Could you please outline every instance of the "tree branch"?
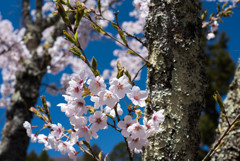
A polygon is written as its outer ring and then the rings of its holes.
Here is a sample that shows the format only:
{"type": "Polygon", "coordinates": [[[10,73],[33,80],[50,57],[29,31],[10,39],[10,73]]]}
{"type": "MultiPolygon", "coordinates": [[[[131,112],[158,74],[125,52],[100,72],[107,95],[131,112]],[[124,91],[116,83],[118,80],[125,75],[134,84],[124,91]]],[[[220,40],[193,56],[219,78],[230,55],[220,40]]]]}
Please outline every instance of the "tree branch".
{"type": "Polygon", "coordinates": [[[23,0],[22,3],[23,11],[22,9],[23,19],[24,25],[27,27],[28,24],[32,24],[33,23],[31,19],[30,12],[30,7],[29,2],[30,4],[29,0],[23,0]]]}
{"type": "Polygon", "coordinates": [[[42,16],[43,18],[42,13],[43,0],[36,0],[36,23],[37,25],[41,25],[42,21],[42,16]]]}

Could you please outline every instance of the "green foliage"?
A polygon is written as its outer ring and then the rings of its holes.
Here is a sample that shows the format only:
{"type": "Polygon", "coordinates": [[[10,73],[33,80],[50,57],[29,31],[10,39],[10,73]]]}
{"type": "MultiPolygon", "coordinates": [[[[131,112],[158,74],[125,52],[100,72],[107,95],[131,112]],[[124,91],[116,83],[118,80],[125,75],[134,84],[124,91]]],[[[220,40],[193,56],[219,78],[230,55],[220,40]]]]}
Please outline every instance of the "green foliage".
{"type": "Polygon", "coordinates": [[[37,155],[33,150],[28,156],[27,154],[26,161],[53,161],[53,159],[51,159],[46,151],[42,151],[42,152],[38,157],[37,155]]]}
{"type": "MultiPolygon", "coordinates": [[[[129,160],[129,155],[127,150],[126,143],[124,142],[119,142],[121,143],[117,144],[109,155],[108,159],[110,160],[108,161],[125,161],[129,160]]],[[[134,159],[132,160],[136,161],[140,161],[141,159],[141,154],[135,154],[134,157],[134,159]]]]}

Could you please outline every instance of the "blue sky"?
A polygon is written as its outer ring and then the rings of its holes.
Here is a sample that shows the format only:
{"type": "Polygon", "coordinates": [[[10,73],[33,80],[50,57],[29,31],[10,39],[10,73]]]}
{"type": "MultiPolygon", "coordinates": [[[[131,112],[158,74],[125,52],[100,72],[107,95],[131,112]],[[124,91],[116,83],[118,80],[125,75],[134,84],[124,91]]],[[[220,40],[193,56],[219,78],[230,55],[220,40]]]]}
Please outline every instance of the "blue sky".
{"type": "MultiPolygon", "coordinates": [[[[224,23],[220,25],[219,30],[221,31],[226,30],[229,37],[230,35],[230,40],[228,44],[229,51],[236,64],[240,55],[240,33],[239,31],[240,27],[240,23],[239,19],[240,15],[240,10],[236,10],[232,17],[228,18],[224,18],[224,23]]],[[[114,42],[105,39],[103,40],[98,40],[94,42],[90,42],[86,50],[89,60],[93,55],[98,61],[98,65],[101,72],[102,72],[104,68],[110,68],[110,61],[113,57],[112,54],[113,50],[117,47],[114,42]]],[[[1,2],[0,9],[1,14],[3,19],[9,19],[13,24],[16,30],[20,26],[21,14],[21,0],[10,0],[1,2]]],[[[92,142],[98,144],[104,153],[109,153],[112,149],[118,142],[122,141],[121,135],[113,130],[109,129],[110,130],[101,130],[99,133],[99,139],[92,142]]],[[[65,116],[56,105],[65,101],[61,96],[62,95],[54,96],[50,95],[44,92],[44,88],[40,88],[41,95],[45,95],[48,101],[51,102],[52,107],[51,108],[53,122],[57,122],[61,117],[60,122],[64,125],[68,125],[68,120],[65,116]]],[[[129,18],[128,13],[133,9],[131,1],[127,0],[123,2],[124,7],[118,7],[119,12],[120,10],[119,17],[120,22],[129,18]]],[[[208,10],[213,12],[216,11],[216,2],[204,2],[203,7],[208,10]]],[[[44,146],[40,144],[36,143],[31,143],[28,151],[31,151],[33,148],[39,154],[44,147],[44,146]]],[[[56,81],[60,81],[61,73],[53,76],[48,74],[43,81],[51,80],[51,82],[56,81]]],[[[141,76],[142,80],[138,84],[143,90],[145,87],[146,75],[146,71],[141,76]]],[[[39,119],[34,118],[32,122],[33,125],[38,125],[42,123],[39,119]]],[[[61,156],[60,152],[49,151],[50,156],[61,156]]],[[[3,115],[5,110],[0,109],[0,117],[3,115]]],[[[4,120],[0,122],[0,128],[3,128],[4,120]]],[[[39,102],[36,104],[41,105],[41,103],[39,102]]],[[[68,67],[67,71],[70,71],[68,67]]]]}

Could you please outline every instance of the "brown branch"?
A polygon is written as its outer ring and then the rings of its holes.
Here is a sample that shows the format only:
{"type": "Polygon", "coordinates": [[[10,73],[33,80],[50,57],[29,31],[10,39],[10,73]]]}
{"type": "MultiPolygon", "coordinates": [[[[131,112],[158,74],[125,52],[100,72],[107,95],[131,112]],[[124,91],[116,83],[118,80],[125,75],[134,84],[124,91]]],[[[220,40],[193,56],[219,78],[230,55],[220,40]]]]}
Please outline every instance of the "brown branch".
{"type": "Polygon", "coordinates": [[[56,16],[51,16],[50,18],[50,16],[43,19],[42,22],[42,30],[43,30],[49,27],[54,25],[60,20],[60,16],[58,15],[54,15],[56,16]]]}
{"type": "Polygon", "coordinates": [[[30,4],[29,0],[23,0],[22,3],[23,10],[22,8],[23,20],[24,24],[27,28],[27,24],[32,24],[33,23],[31,19],[30,12],[30,4]]]}
{"type": "Polygon", "coordinates": [[[41,25],[42,23],[42,16],[43,18],[42,13],[43,0],[36,0],[35,4],[36,2],[36,15],[35,13],[36,19],[36,23],[37,25],[41,25]]]}

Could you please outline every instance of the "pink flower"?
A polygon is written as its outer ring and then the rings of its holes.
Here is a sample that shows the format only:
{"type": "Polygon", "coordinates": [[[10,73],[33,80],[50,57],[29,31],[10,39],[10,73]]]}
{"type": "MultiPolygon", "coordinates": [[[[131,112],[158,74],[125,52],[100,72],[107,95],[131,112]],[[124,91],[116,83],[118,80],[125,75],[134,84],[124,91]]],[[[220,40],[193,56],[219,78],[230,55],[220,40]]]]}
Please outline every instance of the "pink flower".
{"type": "Polygon", "coordinates": [[[127,93],[131,92],[130,87],[131,89],[131,85],[129,84],[129,80],[127,76],[125,75],[119,78],[120,79],[114,78],[110,81],[110,85],[111,85],[109,88],[109,90],[116,94],[118,97],[120,99],[124,97],[126,93],[127,93]]]}
{"type": "Polygon", "coordinates": [[[93,116],[92,114],[89,118],[89,122],[94,124],[91,126],[91,131],[96,132],[100,129],[104,129],[107,128],[108,124],[107,126],[107,116],[103,113],[99,111],[96,111],[93,116]]]}
{"type": "Polygon", "coordinates": [[[155,110],[152,116],[152,120],[151,118],[152,121],[150,121],[154,124],[153,125],[158,127],[160,123],[162,123],[163,122],[165,118],[163,114],[164,110],[162,109],[157,112],[155,110]]]}
{"type": "Polygon", "coordinates": [[[131,133],[127,131],[128,127],[129,127],[133,124],[137,122],[137,120],[132,120],[132,117],[130,115],[126,115],[128,116],[125,116],[124,121],[119,121],[118,126],[118,127],[122,129],[121,133],[124,137],[128,137],[130,134],[131,133]]]}
{"type": "Polygon", "coordinates": [[[96,132],[91,131],[86,125],[82,125],[84,126],[80,126],[82,127],[78,129],[77,133],[79,137],[84,137],[86,141],[91,141],[89,140],[93,138],[91,137],[98,138],[98,134],[97,136],[96,132]]]}
{"type": "Polygon", "coordinates": [[[23,124],[23,126],[26,130],[28,136],[31,137],[32,133],[32,129],[31,124],[27,121],[26,120],[23,124]]]}
{"type": "Polygon", "coordinates": [[[104,82],[103,78],[98,76],[94,79],[89,79],[87,82],[88,85],[89,83],[89,88],[91,93],[95,95],[96,95],[101,91],[105,90],[106,88],[106,84],[104,82]]]}
{"type": "Polygon", "coordinates": [[[82,87],[83,86],[74,80],[71,80],[69,83],[69,87],[67,89],[66,93],[71,96],[77,98],[81,97],[82,95],[82,90],[81,92],[82,87]]]}
{"type": "Polygon", "coordinates": [[[43,143],[45,146],[45,148],[48,144],[48,137],[47,136],[43,134],[40,134],[37,136],[38,140],[39,143],[43,143]]]}
{"type": "Polygon", "coordinates": [[[59,122],[56,126],[56,124],[52,124],[51,127],[51,129],[54,130],[50,133],[58,139],[61,138],[61,137],[63,133],[63,129],[61,124],[59,122]]]}
{"type": "Polygon", "coordinates": [[[127,138],[128,144],[130,149],[135,151],[135,148],[139,153],[141,151],[142,147],[148,145],[148,140],[145,138],[134,138],[130,136],[130,137],[127,138]]]}
{"type": "Polygon", "coordinates": [[[106,90],[102,92],[100,92],[99,96],[100,98],[99,103],[103,105],[105,104],[110,107],[112,107],[110,108],[114,107],[119,100],[117,96],[113,93],[110,91],[106,90]]]}
{"type": "Polygon", "coordinates": [[[140,107],[144,107],[146,105],[145,101],[147,98],[147,92],[145,91],[140,91],[140,88],[136,86],[135,85],[132,89],[132,92],[127,94],[128,98],[131,100],[134,105],[139,105],[140,107]]]}
{"type": "Polygon", "coordinates": [[[147,137],[146,132],[146,127],[142,125],[141,126],[138,122],[136,123],[135,123],[128,127],[127,131],[131,134],[131,136],[133,139],[138,138],[147,138],[146,135],[147,137]]]}

